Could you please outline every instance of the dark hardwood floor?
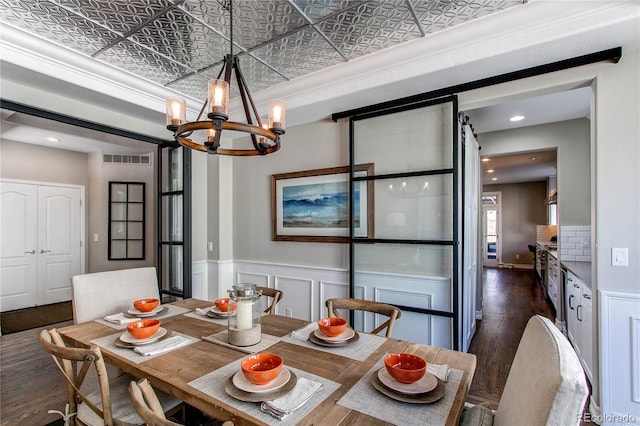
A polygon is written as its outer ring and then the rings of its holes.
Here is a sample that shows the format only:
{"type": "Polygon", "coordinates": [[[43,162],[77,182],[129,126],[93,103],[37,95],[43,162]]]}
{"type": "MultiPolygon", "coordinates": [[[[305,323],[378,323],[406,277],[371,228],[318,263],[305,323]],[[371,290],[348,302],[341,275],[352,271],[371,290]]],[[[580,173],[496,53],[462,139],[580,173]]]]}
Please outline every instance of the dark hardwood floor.
{"type": "Polygon", "coordinates": [[[468,351],[477,356],[477,369],[469,392],[468,401],[474,403],[485,401],[489,402],[493,409],[497,408],[518,345],[527,322],[531,316],[539,314],[555,320],[555,313],[551,304],[546,300],[532,270],[486,268],[483,272],[483,309],[482,320],[477,322],[477,329],[468,351]]]}

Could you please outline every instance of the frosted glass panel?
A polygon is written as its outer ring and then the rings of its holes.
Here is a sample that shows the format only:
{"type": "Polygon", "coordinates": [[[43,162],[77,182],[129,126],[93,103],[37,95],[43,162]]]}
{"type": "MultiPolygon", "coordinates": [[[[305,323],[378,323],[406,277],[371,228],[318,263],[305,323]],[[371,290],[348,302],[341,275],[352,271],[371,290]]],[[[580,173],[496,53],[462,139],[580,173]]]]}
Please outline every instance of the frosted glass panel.
{"type": "Polygon", "coordinates": [[[162,289],[165,290],[177,292],[182,292],[183,288],[183,246],[166,245],[161,248],[162,262],[162,289]]]}
{"type": "Polygon", "coordinates": [[[434,176],[408,177],[379,180],[375,182],[375,238],[398,239],[443,240],[451,240],[453,234],[452,195],[453,175],[436,175],[434,176]]]}
{"type": "Polygon", "coordinates": [[[447,169],[452,167],[453,114],[451,102],[362,120],[354,121],[354,160],[355,164],[370,163],[375,163],[375,174],[404,173],[429,170],[447,169]]]}
{"type": "Polygon", "coordinates": [[[162,225],[162,239],[165,241],[181,241],[183,238],[182,228],[183,230],[183,219],[182,214],[183,196],[181,193],[176,195],[171,195],[163,196],[162,201],[162,216],[163,220],[162,225]]]}
{"type": "Polygon", "coordinates": [[[452,246],[401,244],[391,244],[378,243],[374,244],[356,244],[354,252],[354,265],[356,273],[361,271],[433,276],[450,278],[452,274],[452,257],[453,253],[452,246]]]}
{"type": "Polygon", "coordinates": [[[182,147],[177,148],[171,148],[163,149],[161,153],[161,159],[163,163],[162,186],[162,192],[177,191],[181,191],[183,188],[183,182],[182,147]]]}

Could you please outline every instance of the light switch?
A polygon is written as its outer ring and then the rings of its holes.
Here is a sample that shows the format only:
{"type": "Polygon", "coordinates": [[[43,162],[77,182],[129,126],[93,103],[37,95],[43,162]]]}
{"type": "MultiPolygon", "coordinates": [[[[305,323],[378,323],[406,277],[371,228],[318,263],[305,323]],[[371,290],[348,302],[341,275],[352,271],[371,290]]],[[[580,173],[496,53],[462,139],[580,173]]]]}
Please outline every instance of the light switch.
{"type": "Polygon", "coordinates": [[[96,242],[100,241],[99,240],[99,235],[96,233],[94,233],[93,237],[93,241],[96,242]]]}
{"type": "Polygon", "coordinates": [[[208,242],[208,250],[209,252],[213,252],[214,247],[213,246],[213,242],[208,242]]]}
{"type": "Polygon", "coordinates": [[[614,266],[628,266],[628,248],[617,248],[613,247],[611,255],[611,264],[614,266]]]}

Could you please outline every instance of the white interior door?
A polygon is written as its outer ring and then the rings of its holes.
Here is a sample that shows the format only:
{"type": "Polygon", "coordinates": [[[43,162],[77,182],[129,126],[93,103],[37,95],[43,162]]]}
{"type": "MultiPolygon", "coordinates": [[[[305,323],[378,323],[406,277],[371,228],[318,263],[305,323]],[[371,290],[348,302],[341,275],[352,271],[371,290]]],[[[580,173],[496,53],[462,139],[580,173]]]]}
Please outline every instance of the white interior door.
{"type": "Polygon", "coordinates": [[[491,267],[497,267],[501,261],[500,220],[500,206],[493,204],[483,204],[483,213],[482,217],[483,227],[483,250],[484,266],[491,267]]]}
{"type": "Polygon", "coordinates": [[[39,186],[38,191],[38,291],[38,304],[48,304],[71,300],[71,277],[80,274],[81,270],[80,223],[80,215],[81,199],[80,188],[68,187],[39,186]]]}
{"type": "Polygon", "coordinates": [[[0,312],[71,300],[71,277],[83,272],[82,239],[84,226],[82,200],[84,196],[83,187],[45,185],[7,181],[2,181],[1,186],[1,197],[0,237],[1,243],[0,264],[0,312]]]}
{"type": "Polygon", "coordinates": [[[466,352],[476,331],[476,322],[475,318],[478,269],[478,239],[480,193],[479,184],[481,178],[480,171],[479,146],[469,126],[465,125],[466,129],[464,142],[465,154],[465,173],[464,186],[465,190],[464,209],[464,242],[463,265],[464,274],[463,285],[463,335],[462,350],[466,352]]]}
{"type": "Polygon", "coordinates": [[[33,305],[37,297],[37,229],[35,225],[37,221],[37,186],[16,183],[2,182],[0,193],[0,311],[7,311],[33,305]]]}

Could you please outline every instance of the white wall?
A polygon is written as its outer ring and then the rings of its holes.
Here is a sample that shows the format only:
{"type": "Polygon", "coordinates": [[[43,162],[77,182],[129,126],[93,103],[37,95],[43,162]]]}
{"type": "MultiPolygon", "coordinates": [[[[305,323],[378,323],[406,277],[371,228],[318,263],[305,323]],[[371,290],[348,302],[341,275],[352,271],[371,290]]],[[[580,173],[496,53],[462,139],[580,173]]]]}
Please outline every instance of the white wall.
{"type": "Polygon", "coordinates": [[[482,155],[497,155],[505,153],[524,152],[539,150],[557,149],[557,178],[559,223],[565,225],[587,225],[591,224],[590,163],[590,121],[585,119],[578,119],[542,125],[531,126],[508,130],[479,134],[479,140],[482,147],[482,155]]]}
{"type": "Polygon", "coordinates": [[[328,120],[303,126],[289,128],[283,138],[281,151],[266,157],[234,158],[233,171],[233,219],[235,223],[233,240],[234,248],[233,259],[273,262],[297,265],[322,266],[333,268],[346,268],[348,264],[348,244],[338,244],[271,241],[271,175],[281,173],[348,165],[348,123],[344,120],[338,124],[328,120]]]}

